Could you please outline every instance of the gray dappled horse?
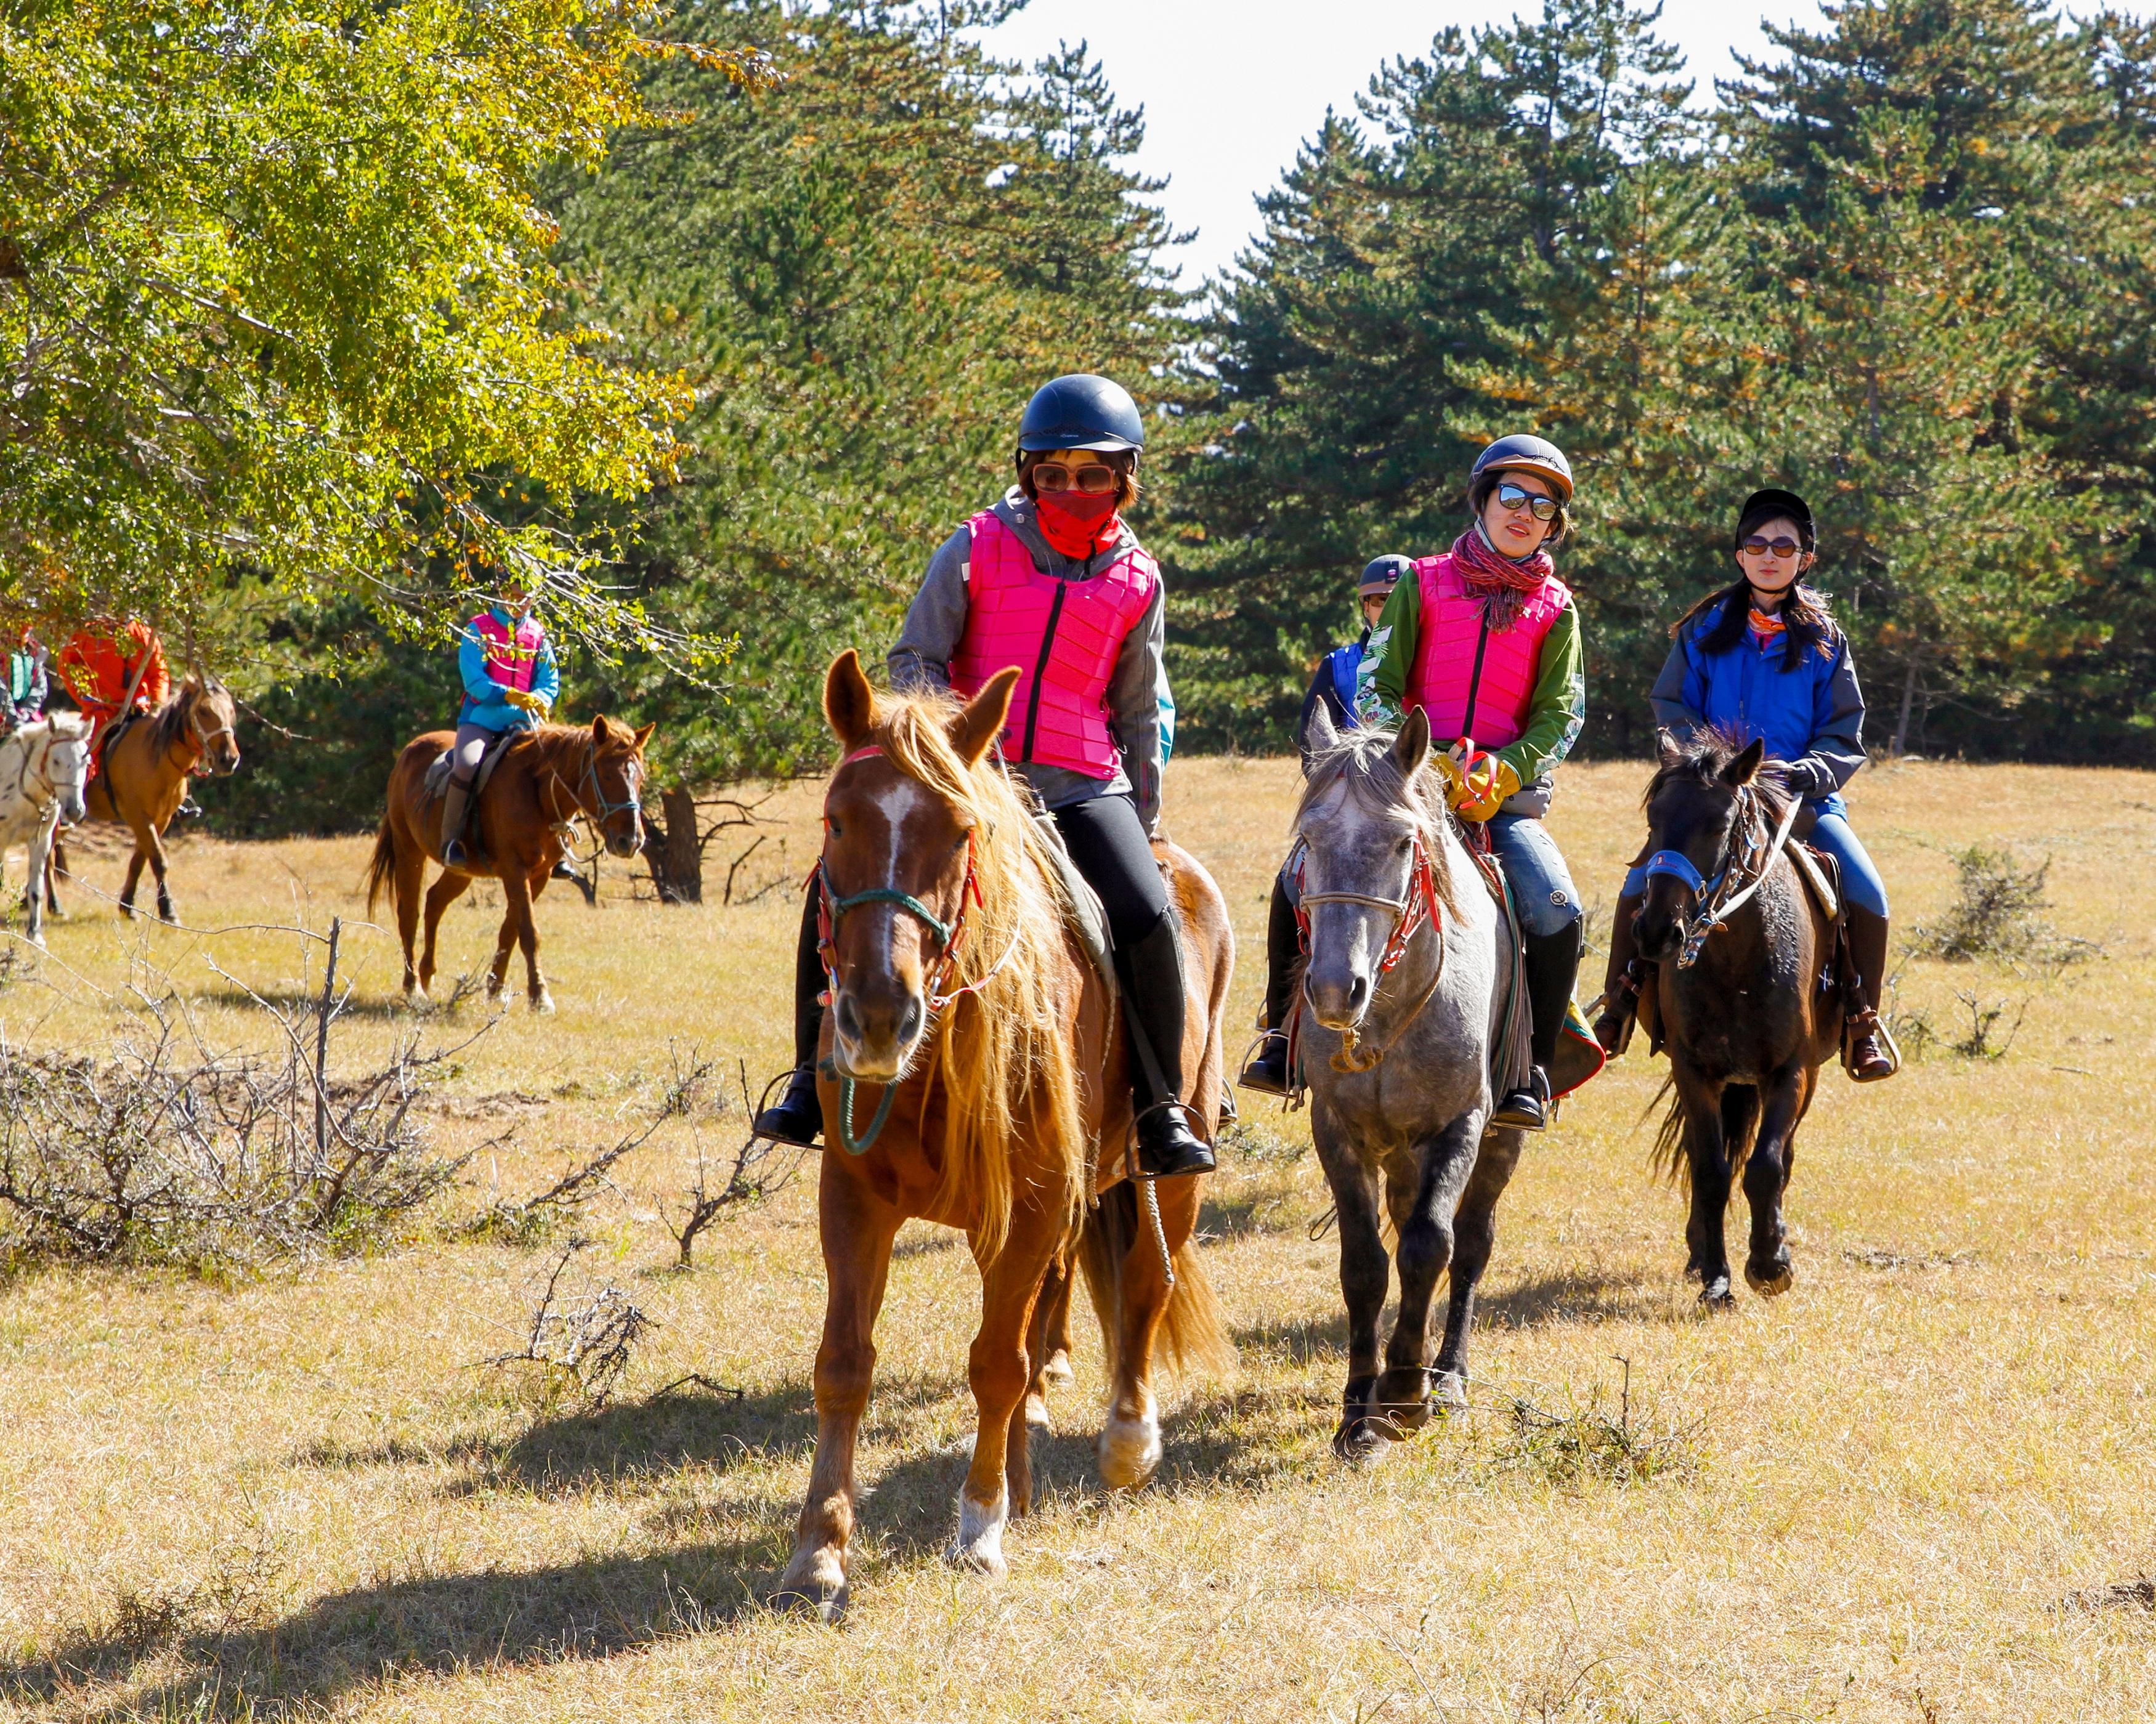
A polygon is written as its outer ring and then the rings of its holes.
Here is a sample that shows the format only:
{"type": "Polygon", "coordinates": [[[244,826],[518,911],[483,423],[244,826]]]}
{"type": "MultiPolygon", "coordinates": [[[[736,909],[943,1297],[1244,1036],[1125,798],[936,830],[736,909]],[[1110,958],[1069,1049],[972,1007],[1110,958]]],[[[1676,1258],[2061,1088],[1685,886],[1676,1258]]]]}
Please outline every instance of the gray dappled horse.
{"type": "Polygon", "coordinates": [[[1418,708],[1397,734],[1358,728],[1342,740],[1320,710],[1295,830],[1306,850],[1302,901],[1310,929],[1300,1039],[1317,1148],[1337,1206],[1342,1287],[1350,1329],[1348,1377],[1335,1449],[1346,1460],[1368,1459],[1426,1422],[1436,1407],[1465,1403],[1467,1335],[1476,1288],[1494,1243],[1494,1209],[1517,1165],[1524,1133],[1485,1128],[1492,1106],[1491,1051],[1503,1029],[1499,957],[1508,925],[1482,881],[1426,765],[1430,740],[1427,718],[1418,708]],[[1381,1373],[1377,1355],[1389,1269],[1381,1231],[1380,1192],[1397,1234],[1400,1303],[1381,1373]],[[1433,1367],[1430,1333],[1437,1281],[1449,1267],[1451,1284],[1444,1337],[1433,1367]]]}

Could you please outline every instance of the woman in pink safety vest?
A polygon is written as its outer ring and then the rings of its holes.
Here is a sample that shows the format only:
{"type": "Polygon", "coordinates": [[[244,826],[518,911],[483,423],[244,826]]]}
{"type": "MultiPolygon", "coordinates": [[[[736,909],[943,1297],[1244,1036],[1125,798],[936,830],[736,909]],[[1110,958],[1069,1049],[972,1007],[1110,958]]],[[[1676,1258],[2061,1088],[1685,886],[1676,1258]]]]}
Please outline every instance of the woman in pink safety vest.
{"type": "Polygon", "coordinates": [[[464,831],[473,783],[490,740],[505,731],[526,728],[545,721],[559,692],[559,674],[552,645],[533,610],[531,595],[521,582],[506,583],[499,599],[468,621],[459,637],[459,669],[464,695],[456,725],[452,764],[443,811],[441,859],[445,866],[461,867],[470,859],[464,831]]]}
{"type": "MultiPolygon", "coordinates": [[[[1077,867],[1100,895],[1107,915],[1130,1033],[1148,1043],[1161,1080],[1154,1089],[1140,1057],[1131,1060],[1140,1162],[1156,1177],[1210,1171],[1214,1156],[1191,1129],[1182,1104],[1184,993],[1178,928],[1149,841],[1159,819],[1163,747],[1164,605],[1160,570],[1121,517],[1136,495],[1144,424],[1132,398],[1107,378],[1078,373],[1053,380],[1031,398],[1019,430],[1015,482],[997,502],[963,522],[935,552],[889,659],[895,684],[971,695],[1005,667],[1020,670],[1000,752],[1053,816],[1077,867]]],[[[814,1072],[824,980],[817,946],[816,894],[813,884],[803,908],[797,966],[796,1065],[783,1101],[757,1116],[755,1131],[785,1142],[813,1143],[822,1128],[814,1072]]]]}
{"type": "Polygon", "coordinates": [[[1454,742],[1452,806],[1463,820],[1486,824],[1491,849],[1508,882],[1523,936],[1527,989],[1532,1013],[1534,1069],[1529,1082],[1499,1099],[1492,1124],[1541,1130],[1551,1113],[1549,1071],[1563,1031],[1582,949],[1581,906],[1563,858],[1543,822],[1553,795],[1553,773],[1574,747],[1585,718],[1584,658],[1577,609],[1548,553],[1569,531],[1573,479],[1568,459],[1556,446],[1534,435],[1512,435],[1490,444],[1472,465],[1467,495],[1472,523],[1445,554],[1421,558],[1396,587],[1371,637],[1358,672],[1358,701],[1363,721],[1393,726],[1414,706],[1424,708],[1439,747],[1454,742]]]}

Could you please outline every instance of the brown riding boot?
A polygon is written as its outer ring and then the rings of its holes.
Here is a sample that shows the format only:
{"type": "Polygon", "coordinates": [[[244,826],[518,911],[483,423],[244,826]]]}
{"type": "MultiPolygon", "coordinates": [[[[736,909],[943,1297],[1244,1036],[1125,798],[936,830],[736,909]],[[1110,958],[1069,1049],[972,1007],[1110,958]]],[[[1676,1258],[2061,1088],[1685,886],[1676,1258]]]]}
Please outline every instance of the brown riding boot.
{"type": "Polygon", "coordinates": [[[1892,1077],[1900,1069],[1898,1050],[1879,1018],[1878,1008],[1885,972],[1889,938],[1889,920],[1851,905],[1846,913],[1851,961],[1857,972],[1861,1008],[1849,1016],[1845,1029],[1844,1063],[1852,1080],[1861,1084],[1892,1077]]]}
{"type": "Polygon", "coordinates": [[[473,859],[466,839],[465,828],[474,781],[460,779],[453,772],[444,790],[439,855],[444,866],[462,867],[473,859]]]}
{"type": "Polygon", "coordinates": [[[1650,967],[1637,963],[1633,924],[1644,900],[1643,895],[1619,898],[1613,915],[1609,955],[1599,1012],[1592,1029],[1606,1057],[1615,1059],[1626,1051],[1635,1024],[1638,998],[1645,980],[1635,969],[1650,974],[1650,967]]]}

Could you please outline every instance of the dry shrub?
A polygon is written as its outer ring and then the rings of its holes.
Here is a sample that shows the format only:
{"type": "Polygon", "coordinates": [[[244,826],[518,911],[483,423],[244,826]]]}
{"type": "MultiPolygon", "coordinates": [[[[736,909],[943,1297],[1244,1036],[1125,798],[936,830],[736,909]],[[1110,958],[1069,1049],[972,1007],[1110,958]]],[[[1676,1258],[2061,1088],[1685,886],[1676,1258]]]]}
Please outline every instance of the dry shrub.
{"type": "Polygon", "coordinates": [[[1942,918],[1917,927],[1914,949],[1918,955],[1959,962],[1985,959],[2063,966],[2097,955],[2102,948],[2094,942],[2059,933],[2044,917],[2051,858],[2033,867],[2024,867],[2010,849],[1991,849],[1978,844],[1953,854],[1958,876],[1956,898],[1942,918]]]}

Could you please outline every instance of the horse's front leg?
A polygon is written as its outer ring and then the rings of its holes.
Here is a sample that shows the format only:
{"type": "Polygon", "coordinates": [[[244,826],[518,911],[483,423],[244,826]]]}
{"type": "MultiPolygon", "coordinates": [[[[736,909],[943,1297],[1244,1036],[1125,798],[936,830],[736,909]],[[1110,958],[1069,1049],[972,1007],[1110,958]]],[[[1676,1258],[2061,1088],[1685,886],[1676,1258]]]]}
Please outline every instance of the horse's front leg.
{"type": "Polygon", "coordinates": [[[1069,1358],[1069,1311],[1073,1278],[1072,1243],[1067,1240],[1050,1256],[1029,1333],[1028,1352],[1033,1373],[1026,1397],[1024,1416],[1026,1424],[1045,1429],[1051,1424],[1045,1397],[1050,1388],[1067,1386],[1074,1378],[1069,1358]]]}
{"type": "Polygon", "coordinates": [[[1788,1290],[1794,1280],[1781,1203],[1794,1157],[1794,1135],[1813,1076],[1801,1060],[1791,1062],[1762,1085],[1762,1113],[1757,1140],[1742,1177],[1751,1213],[1751,1232],[1745,1275],[1748,1285],[1760,1296],[1772,1297],[1788,1290]]]}
{"type": "Polygon", "coordinates": [[[969,1382],[976,1400],[978,1424],[970,1465],[959,1496],[959,1526],[947,1555],[951,1564],[998,1578],[1008,1571],[1001,1547],[1002,1532],[1011,1516],[1028,1511],[1032,1502],[1026,1424],[1019,1414],[1032,1370],[1026,1342],[1048,1263],[1061,1234],[1061,1218],[1036,1209],[1014,1211],[1008,1236],[995,1259],[983,1267],[983,1321],[969,1353],[969,1382]]]}
{"type": "Polygon", "coordinates": [[[1430,1411],[1430,1326],[1438,1280],[1452,1262],[1455,1216],[1474,1167],[1484,1117],[1479,1107],[1443,1126],[1419,1157],[1400,1169],[1400,1183],[1413,1183],[1394,1200],[1401,1298],[1387,1350],[1386,1367],[1372,1393],[1373,1410],[1399,1430],[1417,1429],[1427,1422],[1430,1411]]]}
{"type": "Polygon", "coordinates": [[[1674,1070],[1674,1080],[1683,1116],[1682,1145],[1690,1181],[1687,1273],[1701,1280],[1702,1304],[1726,1307],[1733,1302],[1725,1236],[1725,1219],[1732,1179],[1722,1107],[1727,1086],[1680,1065],[1674,1070]]]}
{"type": "Polygon", "coordinates": [[[1515,1169],[1526,1137],[1519,1130],[1502,1129],[1486,1132],[1477,1151],[1475,1165],[1455,1217],[1445,1326],[1437,1358],[1434,1397],[1440,1408],[1466,1406],[1468,1378],[1467,1342],[1477,1290],[1494,1247],[1495,1208],[1515,1169]]]}
{"type": "Polygon", "coordinates": [[[796,1543],[774,1602],[810,1608],[829,1619],[844,1610],[847,1595],[846,1554],[855,1525],[855,1460],[859,1429],[869,1398],[875,1359],[872,1331],[885,1291],[893,1239],[902,1217],[833,1157],[822,1162],[819,1191],[819,1236],[827,1272],[827,1306],[823,1336],[814,1367],[818,1429],[811,1479],[798,1526],[796,1543]]]}
{"type": "MultiPolygon", "coordinates": [[[[55,834],[44,874],[43,884],[48,912],[56,918],[65,919],[67,915],[57,896],[56,881],[58,877],[67,870],[66,852],[55,834]]],[[[33,880],[31,889],[37,890],[37,882],[33,880]]]]}
{"type": "Polygon", "coordinates": [[[1171,1260],[1194,1233],[1201,1198],[1202,1175],[1187,1175],[1152,1181],[1161,1225],[1160,1238],[1155,1238],[1142,1186],[1132,1186],[1135,1224],[1119,1275],[1118,1331],[1113,1345],[1112,1378],[1108,1412],[1098,1444],[1098,1459],[1103,1481],[1114,1489],[1137,1489],[1148,1482],[1158,1467],[1163,1452],[1153,1378],[1155,1349],[1173,1292],[1161,1255],[1163,1243],[1171,1260]]]}
{"type": "Polygon", "coordinates": [[[59,813],[56,804],[33,832],[28,857],[28,880],[25,900],[28,939],[40,949],[45,946],[44,926],[45,887],[48,860],[55,842],[59,813]]]}
{"type": "Polygon", "coordinates": [[[1320,1101],[1312,1108],[1313,1137],[1335,1202],[1340,1240],[1340,1280],[1347,1311],[1349,1357],[1342,1420],[1332,1443],[1337,1454],[1351,1462],[1371,1459],[1382,1452],[1389,1439],[1389,1424],[1372,1416],[1371,1397],[1377,1383],[1380,1324],[1390,1278],[1390,1261],[1382,1239],[1376,1172],[1363,1163],[1331,1109],[1320,1101]]]}
{"type": "MultiPolygon", "coordinates": [[[[138,857],[146,854],[157,893],[158,917],[167,924],[177,924],[178,919],[167,883],[167,859],[158,828],[146,822],[136,828],[138,857]]],[[[131,898],[136,872],[131,872],[129,890],[131,898]]]]}
{"type": "MultiPolygon", "coordinates": [[[[418,971],[418,993],[423,997],[431,988],[436,970],[438,936],[440,921],[448,906],[470,888],[473,877],[453,870],[444,871],[426,892],[424,903],[424,944],[418,971]]],[[[424,876],[423,859],[415,871],[424,876]]]]}
{"type": "Polygon", "coordinates": [[[510,958],[521,941],[529,911],[528,893],[523,876],[511,870],[500,876],[505,901],[503,919],[497,933],[497,947],[490,968],[487,991],[490,1000],[497,1000],[504,991],[510,958]]]}
{"type": "Polygon", "coordinates": [[[139,829],[136,834],[136,847],[131,854],[125,872],[121,891],[116,902],[123,917],[131,920],[135,915],[135,896],[146,859],[139,829]]]}
{"type": "Polygon", "coordinates": [[[531,1011],[547,1014],[555,1010],[551,994],[541,971],[537,957],[538,943],[532,899],[543,889],[551,869],[544,865],[520,883],[525,887],[519,910],[517,937],[527,968],[527,1000],[531,1011]]]}

